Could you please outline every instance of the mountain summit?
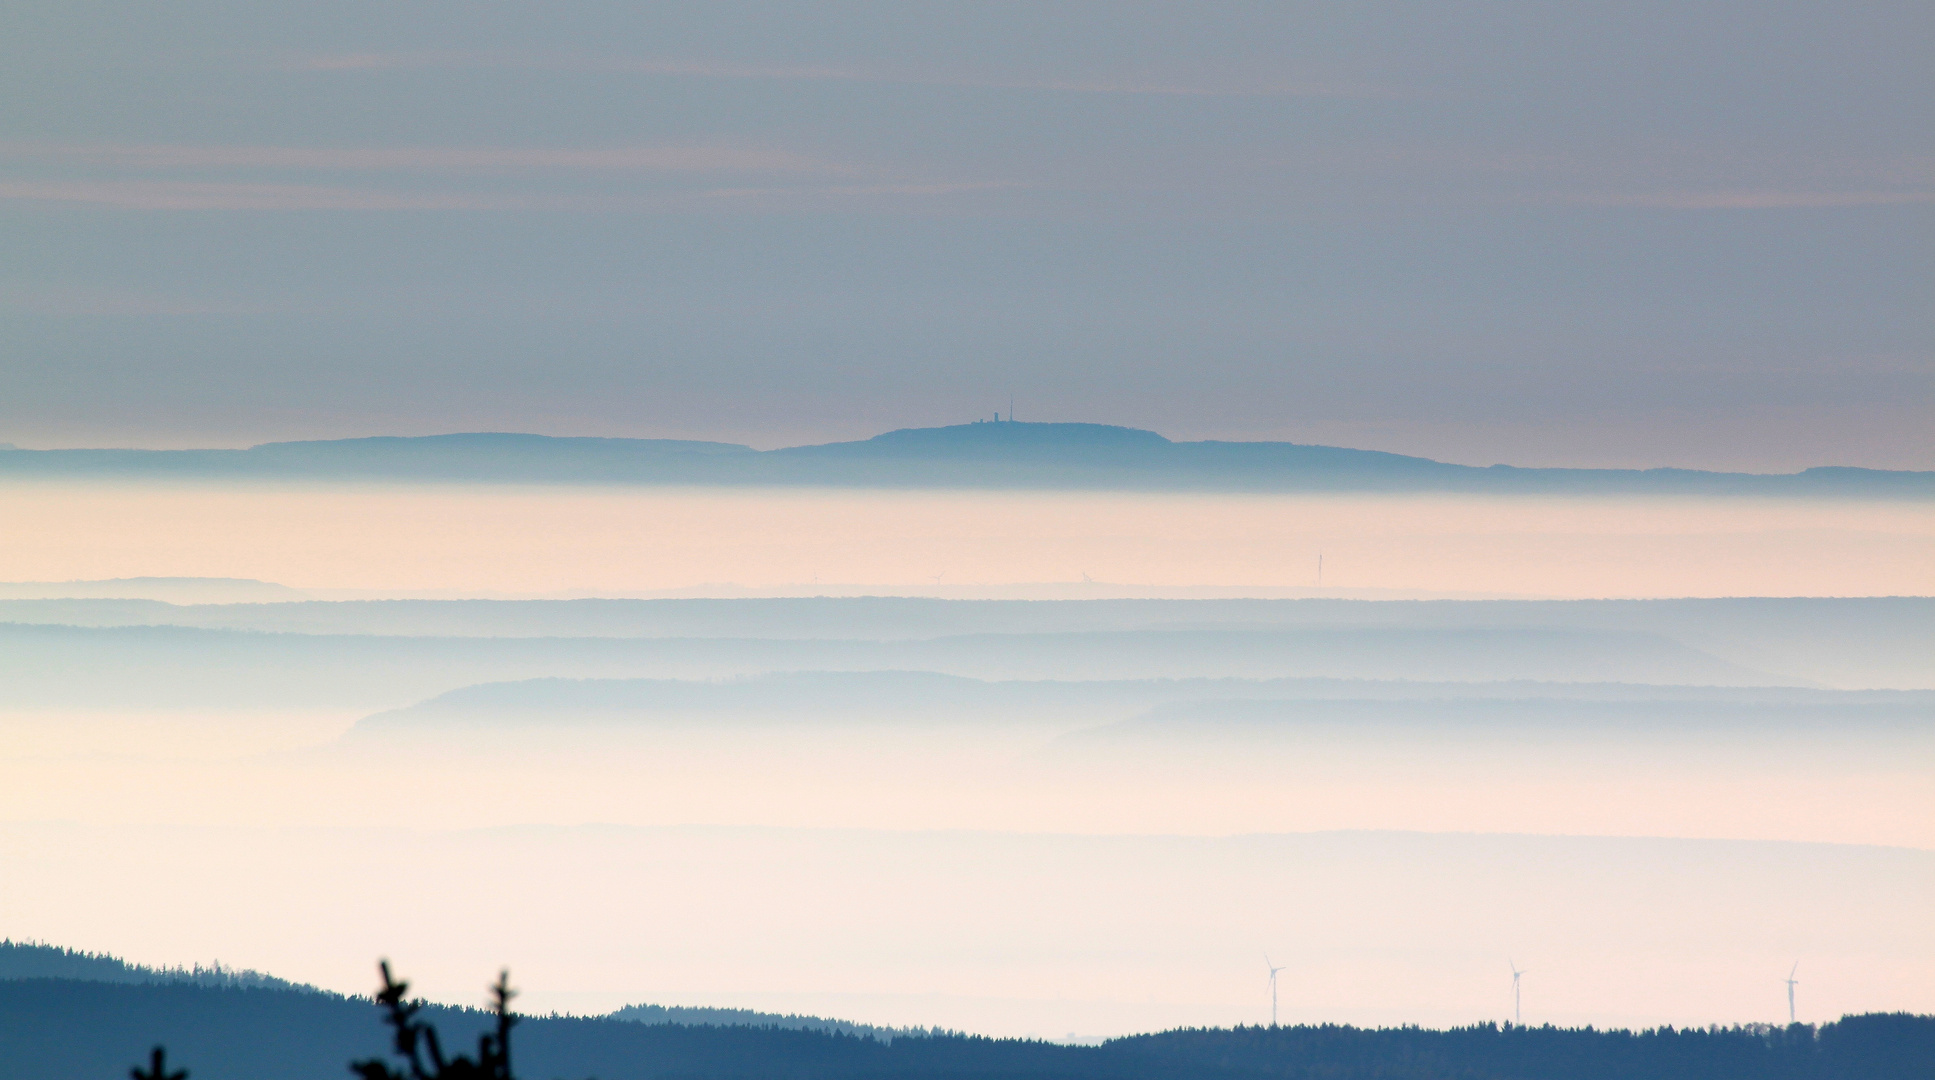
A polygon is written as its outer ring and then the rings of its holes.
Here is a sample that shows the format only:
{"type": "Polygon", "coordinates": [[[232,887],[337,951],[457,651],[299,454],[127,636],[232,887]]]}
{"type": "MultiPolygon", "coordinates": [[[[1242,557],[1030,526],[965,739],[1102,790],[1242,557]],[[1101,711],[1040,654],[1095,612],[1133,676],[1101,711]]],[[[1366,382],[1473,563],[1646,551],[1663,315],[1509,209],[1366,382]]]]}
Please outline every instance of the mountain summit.
{"type": "Polygon", "coordinates": [[[982,421],[945,427],[896,429],[865,440],[789,448],[775,453],[818,457],[1029,458],[1048,460],[1151,457],[1177,445],[1155,432],[1127,427],[1085,423],[1044,423],[1005,421],[982,421]]]}

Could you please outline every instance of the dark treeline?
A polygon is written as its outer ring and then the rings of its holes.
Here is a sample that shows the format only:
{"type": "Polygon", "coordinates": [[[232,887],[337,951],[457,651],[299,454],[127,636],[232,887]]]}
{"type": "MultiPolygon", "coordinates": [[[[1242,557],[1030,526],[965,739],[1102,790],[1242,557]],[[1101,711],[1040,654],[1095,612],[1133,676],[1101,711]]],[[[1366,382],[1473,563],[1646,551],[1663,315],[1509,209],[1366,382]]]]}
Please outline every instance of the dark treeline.
{"type": "MultiPolygon", "coordinates": [[[[867,1078],[1063,1077],[1084,1080],[1171,1080],[1178,1077],[1337,1080],[1924,1080],[1935,1074],[1935,1017],[1877,1013],[1816,1027],[1627,1031],[1481,1026],[1453,1030],[1363,1029],[1342,1026],[1187,1030],[1117,1039],[1095,1048],[955,1035],[895,1038],[890,1042],[849,1034],[761,1027],[644,1024],[609,1018],[528,1017],[517,1026],[512,1059],[522,1080],[664,1080],[713,1077],[788,1080],[861,1080],[867,1078]]],[[[389,1041],[372,1001],[323,993],[227,986],[87,982],[69,979],[0,979],[0,1075],[19,1080],[117,1080],[161,1042],[172,1067],[187,1068],[193,1080],[343,1080],[348,1062],[383,1056],[389,1041]]],[[[490,1012],[429,1006],[421,1014],[454,1046],[468,1045],[493,1022],[490,1012]]]]}
{"type": "Polygon", "coordinates": [[[636,1004],[621,1008],[607,1015],[612,1019],[644,1024],[702,1026],[770,1027],[859,1035],[883,1041],[906,1037],[924,1037],[946,1033],[939,1029],[903,1028],[885,1027],[808,1015],[767,1013],[746,1009],[636,1004]]]}
{"type": "Polygon", "coordinates": [[[254,970],[230,968],[218,962],[207,965],[156,968],[133,964],[116,957],[28,941],[0,940],[0,980],[33,978],[74,979],[103,982],[147,983],[154,982],[185,982],[208,986],[227,986],[298,990],[315,989],[254,970]]]}
{"type": "Polygon", "coordinates": [[[1227,1074],[1315,1080],[1320,1077],[1500,1080],[1745,1080],[1846,1080],[1935,1076],[1935,1017],[1871,1013],[1820,1026],[1657,1029],[1642,1031],[1485,1025],[1441,1031],[1415,1028],[1365,1029],[1343,1026],[1182,1030],[1113,1040],[1104,1048],[1139,1062],[1138,1076],[1197,1074],[1208,1067],[1227,1074]]]}

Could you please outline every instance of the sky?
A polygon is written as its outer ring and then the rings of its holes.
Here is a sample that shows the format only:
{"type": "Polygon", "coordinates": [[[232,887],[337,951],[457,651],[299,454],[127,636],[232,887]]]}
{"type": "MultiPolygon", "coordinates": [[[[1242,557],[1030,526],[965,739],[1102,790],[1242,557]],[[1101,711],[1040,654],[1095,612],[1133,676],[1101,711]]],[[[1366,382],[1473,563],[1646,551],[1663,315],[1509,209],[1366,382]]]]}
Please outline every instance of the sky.
{"type": "Polygon", "coordinates": [[[26,446],[234,446],[269,440],[477,430],[720,439],[770,448],[1003,414],[1126,424],[1181,438],[1281,439],[1391,450],[1474,464],[1697,467],[1782,471],[1823,464],[1935,469],[1935,124],[1935,11],[1920,3],[1454,4],[542,5],[0,4],[0,441],[26,446]]]}

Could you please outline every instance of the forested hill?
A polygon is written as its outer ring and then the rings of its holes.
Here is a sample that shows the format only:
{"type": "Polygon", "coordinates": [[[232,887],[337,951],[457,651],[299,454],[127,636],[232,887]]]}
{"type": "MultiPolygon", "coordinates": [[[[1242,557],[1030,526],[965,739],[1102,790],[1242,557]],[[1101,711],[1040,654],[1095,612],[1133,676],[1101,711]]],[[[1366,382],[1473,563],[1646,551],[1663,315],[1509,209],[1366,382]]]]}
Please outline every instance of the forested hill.
{"type": "Polygon", "coordinates": [[[43,978],[119,983],[186,983],[215,987],[244,987],[317,992],[316,988],[252,970],[231,968],[219,963],[187,967],[157,968],[134,964],[116,957],[33,942],[18,942],[0,939],[0,980],[43,978]]]}
{"type": "Polygon", "coordinates": [[[734,444],[674,440],[560,437],[512,433],[481,433],[269,443],[245,449],[167,450],[115,449],[0,449],[0,477],[145,477],[609,484],[784,485],[909,488],[996,488],[1230,491],[1375,491],[1607,493],[1935,498],[1935,473],[1824,466],[1789,474],[1722,473],[1687,469],[1594,469],[1459,465],[1386,452],[1281,442],[1172,441],[1153,432],[1100,424],[990,422],[892,431],[864,440],[761,451],[734,444]]]}
{"type": "Polygon", "coordinates": [[[724,1027],[759,1027],[853,1035],[884,1041],[905,1037],[927,1037],[942,1032],[913,1028],[891,1028],[808,1015],[768,1013],[744,1009],[636,1004],[621,1008],[607,1015],[611,1019],[643,1024],[724,1027]]]}
{"type": "MultiPolygon", "coordinates": [[[[1643,1032],[1483,1026],[1448,1031],[1307,1027],[1189,1030],[1119,1039],[1092,1048],[942,1034],[880,1041],[856,1035],[776,1028],[644,1024],[608,1018],[527,1017],[515,1030],[511,1047],[517,1074],[529,1080],[594,1076],[606,1080],[755,1080],[833,1080],[1001,1077],[1085,1080],[1447,1080],[1926,1080],[1935,1070],[1935,1018],[1898,1014],[1849,1017],[1828,1025],[1643,1032]]],[[[342,1080],[348,1061],[381,1055],[388,1042],[371,1002],[329,994],[228,986],[89,982],[69,979],[0,979],[0,1051],[10,1080],[114,1080],[160,1042],[194,1080],[342,1080]]],[[[440,1028],[447,1046],[470,1045],[489,1017],[478,1011],[432,1007],[423,1014],[440,1028]]]]}

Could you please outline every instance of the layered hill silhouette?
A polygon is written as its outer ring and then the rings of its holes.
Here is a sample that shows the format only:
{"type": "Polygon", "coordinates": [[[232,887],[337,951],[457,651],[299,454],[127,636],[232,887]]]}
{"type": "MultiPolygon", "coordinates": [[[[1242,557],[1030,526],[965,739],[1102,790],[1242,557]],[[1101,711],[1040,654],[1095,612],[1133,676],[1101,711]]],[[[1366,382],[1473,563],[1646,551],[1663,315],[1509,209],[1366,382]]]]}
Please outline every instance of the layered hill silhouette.
{"type": "Polygon", "coordinates": [[[1849,736],[1866,727],[1927,729],[1935,713],[1935,691],[1835,691],[1800,688],[1532,682],[1446,683],[1336,679],[1189,678],[1112,681],[987,681],[919,671],[787,672],[720,680],[542,679],[472,685],[362,719],[351,732],[357,738],[404,732],[520,727],[558,730],[574,725],[897,724],[931,727],[950,723],[1032,725],[1116,735],[1233,731],[1253,740],[1273,730],[1304,730],[1310,726],[1466,728],[1476,724],[1522,735],[1523,726],[1638,733],[1653,730],[1705,731],[1744,728],[1768,732],[1823,730],[1849,736]]]}
{"type": "MultiPolygon", "coordinates": [[[[526,640],[526,646],[474,643],[476,649],[538,649],[529,639],[606,639],[592,651],[622,648],[608,639],[688,639],[702,644],[671,644],[657,675],[688,678],[700,668],[668,662],[710,640],[764,640],[772,654],[736,668],[710,663],[705,675],[812,669],[835,650],[869,670],[940,662],[905,642],[1012,636],[1024,651],[1053,637],[1127,633],[1409,630],[1455,635],[1465,631],[1588,631],[1659,637],[1773,680],[1853,688],[1935,688],[1935,598],[1768,598],[1570,601],[1368,601],[1318,599],[969,601],[910,597],[813,597],[746,599],[413,600],[192,603],[101,597],[110,590],[133,594],[128,581],[69,583],[88,587],[63,598],[42,598],[51,585],[19,586],[32,599],[14,599],[0,584],[0,641],[15,633],[46,646],[109,651],[98,660],[43,656],[29,672],[26,653],[0,653],[0,668],[16,691],[36,685],[50,663],[78,663],[99,675],[123,662],[107,658],[139,645],[224,655],[233,647],[290,648],[319,658],[344,637],[447,639],[443,647],[420,641],[383,645],[386,657],[393,649],[464,648],[456,639],[526,640]],[[226,631],[212,636],[182,635],[175,630],[226,631]]],[[[654,670],[592,663],[502,668],[440,684],[432,680],[425,695],[471,682],[529,677],[647,677],[654,670]]],[[[1425,678],[1399,655],[1380,653],[1371,676],[1425,678]]],[[[1227,661],[1211,652],[1178,676],[1233,674],[1227,661]]],[[[1670,673],[1626,667],[1614,676],[1627,682],[1670,673]]],[[[1499,670],[1503,656],[1491,655],[1460,678],[1499,670]]],[[[1276,674],[1339,675],[1345,671],[1300,668],[1276,674]]],[[[1530,678],[1557,678],[1555,669],[1538,668],[1530,678]]]]}
{"type": "Polygon", "coordinates": [[[0,623],[0,695],[10,707],[394,707],[474,683],[531,679],[715,679],[783,672],[926,672],[982,680],[1113,680],[1163,678],[1332,678],[1475,682],[1514,680],[1609,682],[1749,687],[1801,683],[1731,663],[1658,634],[1627,631],[1509,628],[1343,628],[1160,630],[1046,634],[972,634],[903,641],[583,637],[505,638],[290,634],[161,626],[85,627],[0,623]]]}
{"type": "Polygon", "coordinates": [[[548,483],[1239,491],[1386,491],[1822,495],[1935,498],[1935,473],[1827,466],[1790,474],[1747,474],[1664,468],[1643,470],[1476,467],[1377,451],[1278,442],[1172,441],[1154,432],[1111,425],[1007,421],[889,431],[872,439],[760,451],[741,445],[703,441],[567,437],[495,432],[270,443],[244,449],[174,450],[106,449],[0,450],[0,476],[65,477],[97,476],[548,483]]]}

